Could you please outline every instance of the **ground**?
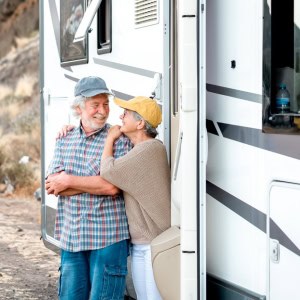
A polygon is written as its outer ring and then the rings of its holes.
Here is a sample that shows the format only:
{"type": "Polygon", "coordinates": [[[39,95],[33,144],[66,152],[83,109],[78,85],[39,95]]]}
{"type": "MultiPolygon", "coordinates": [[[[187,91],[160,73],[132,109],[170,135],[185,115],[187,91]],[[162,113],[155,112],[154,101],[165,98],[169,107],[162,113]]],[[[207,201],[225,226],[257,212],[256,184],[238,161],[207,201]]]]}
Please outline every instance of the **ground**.
{"type": "Polygon", "coordinates": [[[40,209],[41,203],[33,199],[7,198],[0,198],[0,275],[0,299],[3,300],[21,299],[19,300],[53,299],[57,299],[56,287],[58,276],[59,256],[44,246],[43,242],[40,238],[41,234],[40,227],[40,209]]]}

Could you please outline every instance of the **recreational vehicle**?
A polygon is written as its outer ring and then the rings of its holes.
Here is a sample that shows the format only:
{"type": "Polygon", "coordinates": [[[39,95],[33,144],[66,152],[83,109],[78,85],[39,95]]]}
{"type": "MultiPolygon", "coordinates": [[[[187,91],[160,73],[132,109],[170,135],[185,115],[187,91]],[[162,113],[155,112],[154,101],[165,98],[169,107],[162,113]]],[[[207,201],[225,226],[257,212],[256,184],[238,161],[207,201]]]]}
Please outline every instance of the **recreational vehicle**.
{"type": "MultiPolygon", "coordinates": [[[[40,74],[42,141],[42,176],[44,177],[54,149],[56,134],[63,124],[76,122],[70,114],[69,105],[76,82],[84,76],[95,75],[103,78],[116,96],[126,100],[138,95],[153,96],[161,106],[163,113],[163,122],[159,129],[159,137],[167,147],[172,179],[172,228],[153,241],[153,266],[158,286],[164,299],[176,300],[201,299],[268,299],[273,300],[300,299],[297,287],[300,276],[300,41],[300,0],[123,0],[40,0],[40,74]]],[[[46,194],[43,187],[42,204],[42,234],[45,245],[54,250],[58,250],[59,244],[53,235],[57,198],[46,194]]],[[[118,123],[119,109],[111,102],[110,124],[118,123]]],[[[134,298],[134,292],[128,289],[128,296],[134,298]]]]}

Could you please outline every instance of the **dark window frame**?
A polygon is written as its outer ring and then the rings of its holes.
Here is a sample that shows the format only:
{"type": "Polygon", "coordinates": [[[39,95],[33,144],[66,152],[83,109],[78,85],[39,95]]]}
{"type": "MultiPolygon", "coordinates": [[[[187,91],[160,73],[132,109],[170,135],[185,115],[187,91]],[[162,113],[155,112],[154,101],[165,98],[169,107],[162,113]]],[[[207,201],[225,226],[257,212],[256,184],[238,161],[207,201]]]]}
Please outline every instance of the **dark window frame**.
{"type": "Polygon", "coordinates": [[[268,1],[264,0],[264,17],[263,40],[263,97],[262,102],[263,128],[263,132],[268,133],[291,134],[300,134],[300,80],[296,79],[300,76],[300,28],[296,26],[294,18],[294,8],[296,1],[299,7],[300,0],[287,0],[283,6],[281,2],[274,0],[270,2],[271,7],[269,7],[268,1]],[[290,94],[289,110],[284,110],[276,104],[276,96],[280,85],[285,84],[290,94]]]}
{"type": "Polygon", "coordinates": [[[112,1],[110,0],[102,0],[102,1],[98,10],[97,17],[97,52],[99,55],[112,52],[112,1]]]}

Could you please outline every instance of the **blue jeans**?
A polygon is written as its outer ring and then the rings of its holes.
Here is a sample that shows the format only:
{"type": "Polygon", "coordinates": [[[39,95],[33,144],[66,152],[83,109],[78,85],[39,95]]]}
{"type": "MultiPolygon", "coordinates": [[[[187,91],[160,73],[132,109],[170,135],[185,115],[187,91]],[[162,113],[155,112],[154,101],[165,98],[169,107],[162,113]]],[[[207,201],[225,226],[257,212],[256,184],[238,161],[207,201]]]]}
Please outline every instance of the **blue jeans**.
{"type": "Polygon", "coordinates": [[[61,249],[61,257],[60,276],[58,290],[59,300],[123,300],[125,291],[127,268],[128,244],[128,240],[123,240],[123,241],[113,244],[105,248],[95,250],[76,252],[69,252],[61,249]]]}

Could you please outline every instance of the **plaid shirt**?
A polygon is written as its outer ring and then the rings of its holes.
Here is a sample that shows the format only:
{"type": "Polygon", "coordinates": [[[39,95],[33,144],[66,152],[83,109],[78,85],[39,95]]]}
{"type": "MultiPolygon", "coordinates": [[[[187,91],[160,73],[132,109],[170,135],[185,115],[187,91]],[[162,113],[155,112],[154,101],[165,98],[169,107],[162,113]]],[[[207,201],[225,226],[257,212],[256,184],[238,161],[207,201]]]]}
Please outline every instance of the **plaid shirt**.
{"type": "MultiPolygon", "coordinates": [[[[81,194],[72,196],[59,196],[55,225],[55,238],[60,241],[60,247],[65,250],[73,252],[103,248],[119,241],[129,238],[128,225],[125,210],[123,195],[111,196],[96,195],[85,193],[81,194]]],[[[90,136],[87,137],[81,127],[76,128],[68,133],[67,137],[57,140],[53,159],[48,169],[48,175],[63,171],[69,174],[80,176],[87,176],[100,175],[100,163],[104,145],[110,125],[106,124],[105,126],[90,136]]],[[[114,153],[115,159],[124,155],[131,149],[131,144],[129,140],[122,136],[114,143],[114,153]]]]}

